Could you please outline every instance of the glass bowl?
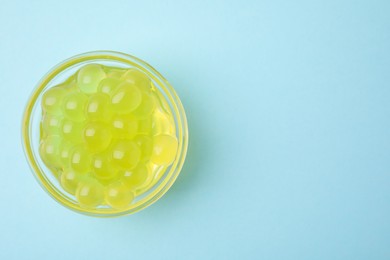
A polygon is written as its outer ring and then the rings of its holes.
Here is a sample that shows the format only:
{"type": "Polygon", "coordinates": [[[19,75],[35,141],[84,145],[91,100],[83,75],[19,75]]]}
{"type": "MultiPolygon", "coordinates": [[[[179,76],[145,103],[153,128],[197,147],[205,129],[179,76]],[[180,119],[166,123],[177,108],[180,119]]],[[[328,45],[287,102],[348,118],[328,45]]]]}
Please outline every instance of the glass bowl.
{"type": "Polygon", "coordinates": [[[120,216],[134,213],[150,205],[155,202],[168,191],[178,176],[185,160],[188,144],[188,132],[186,116],[184,109],[180,100],[173,88],[163,76],[147,63],[133,56],[122,53],[110,51],[95,51],[78,55],[70,58],[57,65],[48,72],[40,81],[30,97],[26,106],[22,126],[22,136],[25,153],[34,175],[41,186],[47,193],[59,203],[70,209],[83,214],[100,217],[109,217],[120,216]],[[74,196],[66,192],[61,186],[58,180],[46,166],[40,157],[39,153],[40,131],[40,124],[42,117],[42,111],[40,105],[43,93],[48,89],[62,82],[77,71],[81,67],[90,63],[122,68],[135,68],[142,71],[149,76],[153,84],[163,95],[173,115],[176,131],[176,137],[178,141],[178,147],[177,154],[172,164],[168,166],[164,166],[158,179],[149,189],[139,196],[137,196],[131,205],[125,209],[117,209],[106,206],[101,206],[94,208],[86,208],[79,205],[74,196]]]}

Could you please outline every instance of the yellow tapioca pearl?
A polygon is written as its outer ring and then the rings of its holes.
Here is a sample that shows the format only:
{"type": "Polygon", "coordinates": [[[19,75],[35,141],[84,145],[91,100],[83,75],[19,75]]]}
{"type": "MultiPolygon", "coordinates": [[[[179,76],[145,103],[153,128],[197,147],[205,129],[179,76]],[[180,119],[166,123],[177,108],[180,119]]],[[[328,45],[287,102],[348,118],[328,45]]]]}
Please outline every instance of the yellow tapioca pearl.
{"type": "Polygon", "coordinates": [[[141,162],[145,162],[149,160],[150,159],[153,148],[153,141],[151,137],[147,135],[138,135],[134,138],[134,142],[139,146],[141,152],[141,156],[140,160],[141,162]]]}
{"type": "Polygon", "coordinates": [[[171,164],[174,160],[175,159],[178,147],[178,142],[176,138],[176,137],[168,135],[159,135],[153,137],[153,149],[151,157],[151,161],[158,165],[167,165],[171,164]]]}
{"type": "Polygon", "coordinates": [[[122,167],[130,169],[134,168],[138,163],[140,159],[141,153],[139,148],[134,142],[126,140],[121,140],[116,143],[113,147],[111,153],[112,158],[113,162],[122,167]]]}
{"type": "Polygon", "coordinates": [[[153,112],[156,106],[156,103],[154,97],[150,94],[143,92],[142,93],[142,100],[140,104],[132,113],[140,119],[145,119],[149,117],[153,112]]]}
{"type": "Polygon", "coordinates": [[[124,82],[119,85],[117,89],[113,91],[111,98],[112,107],[114,111],[120,114],[127,114],[131,112],[137,108],[140,104],[142,99],[142,96],[140,90],[135,85],[125,82],[124,82]]]}
{"type": "Polygon", "coordinates": [[[94,152],[100,152],[104,151],[108,147],[111,142],[112,138],[111,128],[107,125],[99,122],[92,122],[87,124],[84,130],[83,134],[83,138],[88,149],[94,152]]]}
{"type": "Polygon", "coordinates": [[[143,91],[149,91],[151,87],[151,81],[149,77],[146,74],[139,70],[135,69],[128,69],[123,75],[121,79],[133,84],[140,88],[143,91]]]}
{"type": "Polygon", "coordinates": [[[42,120],[42,127],[44,132],[48,135],[56,135],[60,134],[62,121],[63,120],[62,116],[56,115],[45,114],[45,115],[42,120]]]}
{"type": "Polygon", "coordinates": [[[89,152],[82,146],[77,146],[72,149],[70,153],[70,168],[77,173],[82,174],[83,174],[87,173],[91,171],[91,156],[89,152]]]}
{"type": "Polygon", "coordinates": [[[63,104],[63,112],[67,118],[71,120],[80,122],[85,120],[85,108],[88,98],[85,94],[78,92],[74,92],[65,96],[63,104]]]}
{"type": "Polygon", "coordinates": [[[97,179],[105,181],[114,179],[117,177],[119,169],[114,165],[112,164],[111,159],[109,154],[98,154],[93,157],[92,162],[92,168],[94,175],[97,179]]]}
{"type": "Polygon", "coordinates": [[[103,202],[104,198],[104,188],[100,183],[95,180],[91,179],[88,179],[81,181],[78,186],[76,192],[76,197],[81,206],[91,208],[98,206],[103,202]]]}
{"type": "Polygon", "coordinates": [[[65,140],[66,140],[71,143],[76,144],[81,143],[83,140],[83,133],[84,125],[86,125],[82,122],[76,122],[66,119],[62,121],[61,132],[61,133],[65,140]]]}
{"type": "Polygon", "coordinates": [[[61,109],[63,101],[63,98],[67,95],[67,91],[62,87],[60,86],[56,86],[58,87],[53,87],[44,92],[41,103],[43,111],[50,114],[55,115],[61,115],[62,112],[61,109]]]}
{"type": "Polygon", "coordinates": [[[138,122],[137,118],[133,115],[132,114],[128,114],[126,115],[117,115],[112,118],[111,125],[113,133],[116,137],[126,138],[127,139],[131,139],[137,134],[138,126],[138,122]]]}
{"type": "Polygon", "coordinates": [[[152,117],[153,122],[152,127],[152,133],[153,135],[166,134],[168,135],[175,134],[175,124],[171,117],[164,112],[161,111],[156,109],[153,114],[152,117]]]}
{"type": "Polygon", "coordinates": [[[134,190],[142,186],[146,183],[150,176],[150,173],[148,169],[145,165],[141,164],[136,167],[137,168],[131,169],[123,170],[120,172],[121,180],[129,189],[134,190]]]}
{"type": "Polygon", "coordinates": [[[119,79],[123,76],[124,72],[124,70],[118,69],[111,69],[106,73],[108,78],[112,78],[119,79]]]}
{"type": "Polygon", "coordinates": [[[61,185],[64,189],[64,190],[73,195],[75,194],[79,183],[85,178],[85,175],[82,175],[78,174],[74,171],[69,169],[66,169],[62,172],[60,180],[61,185]]]}
{"type": "Polygon", "coordinates": [[[106,193],[105,191],[106,196],[106,200],[107,204],[111,206],[113,208],[120,209],[125,208],[131,204],[131,203],[134,199],[134,193],[127,187],[123,184],[121,182],[117,182],[112,184],[110,184],[106,189],[106,193]]]}
{"type": "Polygon", "coordinates": [[[106,76],[106,75],[101,65],[95,64],[90,64],[83,67],[78,71],[77,76],[77,84],[80,90],[85,93],[90,94],[96,92],[99,84],[106,76]]]}
{"type": "Polygon", "coordinates": [[[59,148],[59,158],[61,162],[62,167],[66,168],[69,167],[70,159],[70,153],[73,146],[73,144],[65,140],[62,140],[62,141],[59,148]]]}
{"type": "Polygon", "coordinates": [[[107,79],[103,79],[99,84],[97,91],[99,93],[110,95],[112,94],[114,90],[116,90],[118,86],[121,82],[119,79],[115,78],[105,78],[107,79]]]}
{"type": "Polygon", "coordinates": [[[40,156],[44,162],[48,167],[60,167],[59,153],[59,149],[61,141],[60,137],[56,135],[49,135],[51,136],[47,136],[43,141],[42,139],[40,145],[39,150],[40,156]]]}
{"type": "Polygon", "coordinates": [[[110,108],[110,98],[108,95],[100,93],[96,93],[89,97],[89,99],[86,106],[86,114],[88,119],[94,121],[105,121],[103,122],[109,121],[112,116],[112,112],[110,108]]]}
{"type": "Polygon", "coordinates": [[[142,119],[138,121],[138,134],[142,134],[149,135],[151,133],[152,129],[152,119],[150,118],[146,118],[148,119],[142,119]]]}

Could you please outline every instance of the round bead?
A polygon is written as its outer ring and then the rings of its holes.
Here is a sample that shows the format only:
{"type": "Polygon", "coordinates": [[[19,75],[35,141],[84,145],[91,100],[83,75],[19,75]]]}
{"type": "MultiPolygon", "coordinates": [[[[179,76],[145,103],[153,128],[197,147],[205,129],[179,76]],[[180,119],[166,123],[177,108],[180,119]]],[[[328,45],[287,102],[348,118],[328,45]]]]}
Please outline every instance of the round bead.
{"type": "Polygon", "coordinates": [[[120,114],[126,114],[131,112],[137,108],[140,104],[142,99],[141,93],[135,85],[125,82],[119,85],[117,89],[113,92],[111,99],[112,107],[114,111],[120,114]]]}
{"type": "Polygon", "coordinates": [[[61,107],[63,102],[63,98],[66,96],[67,92],[63,87],[57,86],[58,87],[53,87],[49,89],[43,94],[42,99],[41,105],[44,112],[54,115],[61,115],[61,107]]]}
{"type": "Polygon", "coordinates": [[[77,76],[77,82],[79,89],[83,92],[87,94],[90,94],[96,92],[99,84],[106,76],[106,75],[104,71],[100,65],[96,64],[90,64],[83,67],[78,71],[77,76]]]}
{"type": "Polygon", "coordinates": [[[130,169],[134,168],[138,163],[140,159],[141,153],[139,148],[134,142],[126,140],[121,140],[123,141],[118,141],[114,146],[112,150],[112,154],[111,154],[113,162],[122,167],[124,167],[130,169]]]}
{"type": "Polygon", "coordinates": [[[153,149],[151,157],[151,161],[158,165],[167,165],[171,164],[174,160],[176,156],[178,146],[178,142],[176,138],[176,137],[168,135],[159,135],[153,137],[153,149]]]}
{"type": "Polygon", "coordinates": [[[74,144],[78,144],[82,142],[83,140],[83,135],[82,135],[84,127],[84,123],[80,122],[76,122],[66,119],[64,119],[61,128],[61,133],[65,140],[69,142],[74,144]]]}
{"type": "Polygon", "coordinates": [[[91,208],[93,208],[99,205],[103,202],[104,198],[104,190],[103,186],[96,181],[92,180],[85,180],[81,182],[80,182],[76,191],[76,197],[81,206],[91,208]]]}
{"type": "Polygon", "coordinates": [[[88,97],[82,93],[78,92],[74,92],[70,94],[66,96],[65,96],[63,104],[63,111],[66,117],[71,120],[80,122],[85,120],[85,114],[84,112],[86,103],[88,99],[88,97]]]}
{"type": "Polygon", "coordinates": [[[152,122],[151,118],[146,118],[148,119],[143,119],[138,121],[138,133],[141,134],[149,135],[151,133],[152,129],[152,122]]]}
{"type": "Polygon", "coordinates": [[[106,78],[101,81],[98,87],[98,93],[102,93],[104,94],[111,95],[113,92],[118,86],[121,82],[119,79],[115,78],[106,78]]]}
{"type": "Polygon", "coordinates": [[[48,135],[56,135],[60,134],[61,131],[62,117],[63,116],[46,114],[43,118],[42,121],[42,128],[44,132],[48,135]]]}
{"type": "Polygon", "coordinates": [[[94,152],[101,152],[105,150],[110,144],[111,143],[112,135],[110,128],[106,125],[102,123],[97,122],[93,122],[88,124],[87,124],[84,130],[83,135],[84,140],[89,150],[93,151],[94,152]]]}
{"type": "Polygon", "coordinates": [[[134,138],[134,142],[139,146],[141,153],[140,161],[142,162],[146,162],[150,159],[153,148],[153,141],[151,137],[146,135],[138,135],[134,138]]]}
{"type": "Polygon", "coordinates": [[[119,182],[118,182],[111,184],[107,187],[106,192],[106,200],[107,204],[111,206],[112,208],[121,209],[128,207],[130,205],[134,198],[134,196],[133,192],[129,190],[126,186],[119,182]]]}
{"type": "Polygon", "coordinates": [[[124,70],[118,69],[112,69],[107,73],[107,77],[112,78],[119,79],[123,76],[124,72],[124,70]]]}
{"type": "Polygon", "coordinates": [[[133,84],[143,91],[150,91],[151,83],[151,81],[149,77],[144,73],[139,70],[135,69],[129,69],[128,71],[123,74],[122,79],[125,80],[130,83],[133,84]]]}
{"type": "Polygon", "coordinates": [[[48,167],[60,167],[59,152],[59,147],[61,142],[61,138],[55,135],[51,135],[46,137],[46,139],[42,140],[40,144],[39,150],[40,156],[44,162],[48,167]]]}
{"type": "Polygon", "coordinates": [[[110,99],[108,95],[100,93],[96,93],[89,97],[89,99],[86,106],[86,114],[88,119],[94,121],[100,121],[105,122],[109,121],[112,116],[112,112],[110,108],[110,99]]]}
{"type": "Polygon", "coordinates": [[[63,168],[68,168],[70,163],[70,153],[73,146],[74,145],[69,142],[68,142],[65,140],[63,140],[60,145],[59,150],[59,157],[61,164],[63,168]]]}
{"type": "Polygon", "coordinates": [[[82,146],[77,146],[72,149],[70,153],[70,165],[71,169],[75,171],[76,173],[83,174],[90,172],[91,158],[89,151],[88,151],[82,146]]]}
{"type": "Polygon", "coordinates": [[[152,118],[153,118],[152,131],[151,131],[153,135],[165,134],[169,135],[171,134],[175,134],[175,125],[172,119],[167,114],[160,111],[161,110],[157,110],[153,113],[152,118]]]}
{"type": "Polygon", "coordinates": [[[129,189],[134,190],[141,187],[146,183],[150,176],[149,177],[150,174],[146,166],[141,164],[136,167],[137,168],[124,170],[120,172],[121,178],[123,182],[129,189]]]}
{"type": "Polygon", "coordinates": [[[156,104],[153,96],[147,93],[142,93],[142,99],[141,103],[133,113],[136,116],[140,119],[145,119],[150,117],[154,110],[156,106],[156,104]]]}
{"type": "Polygon", "coordinates": [[[138,122],[135,116],[131,115],[132,114],[129,114],[125,115],[117,115],[113,117],[111,122],[112,130],[115,136],[128,139],[132,139],[137,133],[138,127],[138,122]]]}
{"type": "Polygon", "coordinates": [[[95,155],[92,161],[92,167],[94,175],[97,179],[105,181],[115,179],[118,173],[118,168],[113,165],[108,154],[100,154],[99,155],[95,155]]]}
{"type": "Polygon", "coordinates": [[[76,193],[76,190],[81,179],[82,178],[73,171],[68,169],[62,172],[60,182],[61,182],[61,186],[65,189],[64,190],[73,195],[76,193]]]}

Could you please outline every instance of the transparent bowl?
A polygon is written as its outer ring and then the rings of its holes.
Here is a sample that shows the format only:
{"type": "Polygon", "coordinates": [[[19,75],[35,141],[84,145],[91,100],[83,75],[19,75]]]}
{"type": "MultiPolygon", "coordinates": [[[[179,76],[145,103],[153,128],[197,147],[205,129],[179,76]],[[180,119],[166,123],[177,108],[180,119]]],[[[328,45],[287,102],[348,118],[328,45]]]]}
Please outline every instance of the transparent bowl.
{"type": "Polygon", "coordinates": [[[188,130],[186,117],[184,109],[180,100],[173,88],[164,77],[153,68],[145,62],[133,56],[122,53],[110,51],[95,51],[78,55],[70,58],[62,62],[50,70],[40,81],[30,97],[25,110],[22,126],[22,136],[25,153],[34,175],[41,186],[47,193],[59,203],[70,209],[83,214],[100,217],[109,217],[120,216],[134,213],[150,205],[158,200],[161,196],[165,194],[172,185],[181,171],[186,155],[188,144],[188,130]],[[40,106],[42,95],[46,90],[62,82],[77,71],[81,66],[92,63],[123,68],[136,68],[147,74],[151,79],[156,88],[158,88],[165,98],[171,110],[174,119],[176,130],[176,137],[178,141],[178,149],[176,157],[173,163],[169,166],[165,167],[163,175],[159,179],[151,188],[141,195],[136,197],[132,205],[124,210],[120,210],[105,206],[100,206],[96,208],[85,208],[80,206],[73,195],[67,193],[61,186],[50,170],[44,164],[39,155],[40,123],[42,116],[41,106],[40,106]]]}

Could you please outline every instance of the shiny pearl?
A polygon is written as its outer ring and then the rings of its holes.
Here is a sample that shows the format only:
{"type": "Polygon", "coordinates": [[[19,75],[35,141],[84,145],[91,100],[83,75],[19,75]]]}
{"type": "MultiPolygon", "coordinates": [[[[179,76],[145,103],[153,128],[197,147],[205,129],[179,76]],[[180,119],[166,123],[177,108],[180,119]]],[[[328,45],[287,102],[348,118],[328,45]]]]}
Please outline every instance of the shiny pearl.
{"type": "Polygon", "coordinates": [[[116,90],[118,86],[121,82],[119,79],[115,78],[106,78],[101,81],[97,89],[98,93],[102,93],[104,94],[111,95],[112,94],[114,90],[116,90]]]}
{"type": "Polygon", "coordinates": [[[78,146],[74,148],[73,148],[71,152],[70,153],[70,165],[71,169],[75,171],[76,173],[83,174],[90,172],[91,168],[90,169],[91,163],[91,156],[89,152],[82,146],[78,146]]]}
{"type": "Polygon", "coordinates": [[[131,169],[135,167],[138,163],[140,159],[141,153],[140,149],[139,148],[134,142],[126,140],[121,140],[116,143],[113,148],[111,154],[113,162],[117,164],[119,166],[131,169]]]}
{"type": "Polygon", "coordinates": [[[90,94],[96,92],[99,84],[106,76],[106,75],[103,69],[100,65],[96,64],[88,64],[90,65],[86,65],[79,70],[77,74],[77,84],[81,91],[87,94],[90,94]]]}
{"type": "Polygon", "coordinates": [[[108,147],[111,142],[112,138],[112,134],[110,128],[106,125],[102,123],[96,122],[92,122],[87,124],[84,130],[83,134],[83,138],[85,142],[86,145],[90,151],[96,152],[100,152],[104,151],[108,147]]]}
{"type": "Polygon", "coordinates": [[[76,191],[76,197],[81,206],[89,208],[93,208],[99,205],[103,202],[104,198],[104,190],[103,186],[96,181],[92,179],[93,180],[84,181],[79,184],[76,191]]]}
{"type": "Polygon", "coordinates": [[[61,115],[61,109],[63,101],[64,96],[67,94],[67,91],[63,88],[59,86],[55,87],[53,87],[44,92],[41,103],[43,111],[49,114],[56,115],[61,115]]]}
{"type": "Polygon", "coordinates": [[[74,92],[65,96],[63,104],[63,112],[65,116],[69,119],[73,121],[81,122],[85,120],[85,114],[84,112],[85,108],[88,98],[87,96],[83,94],[78,92],[74,92]]]}
{"type": "Polygon", "coordinates": [[[134,198],[134,193],[127,187],[123,184],[119,182],[115,182],[117,183],[110,184],[107,188],[105,194],[106,192],[106,200],[107,204],[111,206],[112,208],[121,209],[128,207],[130,205],[134,198]]]}
{"type": "Polygon", "coordinates": [[[112,107],[115,112],[121,114],[126,114],[131,112],[137,108],[140,105],[142,98],[141,92],[139,90],[135,85],[125,82],[121,84],[120,84],[117,89],[113,92],[111,99],[112,107]]]}
{"type": "Polygon", "coordinates": [[[89,120],[93,121],[97,121],[106,122],[110,120],[113,114],[110,108],[110,99],[108,95],[100,93],[97,93],[91,96],[90,96],[86,106],[86,115],[89,120]]]}
{"type": "Polygon", "coordinates": [[[146,183],[150,176],[150,173],[145,165],[140,164],[140,165],[133,169],[127,169],[120,172],[121,179],[123,182],[129,189],[134,190],[141,187],[146,183]]]}
{"type": "Polygon", "coordinates": [[[172,163],[176,157],[178,146],[178,142],[176,138],[176,137],[168,135],[159,135],[153,137],[153,149],[151,157],[151,161],[158,165],[168,165],[172,163]]]}

